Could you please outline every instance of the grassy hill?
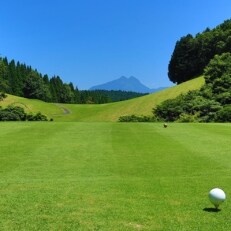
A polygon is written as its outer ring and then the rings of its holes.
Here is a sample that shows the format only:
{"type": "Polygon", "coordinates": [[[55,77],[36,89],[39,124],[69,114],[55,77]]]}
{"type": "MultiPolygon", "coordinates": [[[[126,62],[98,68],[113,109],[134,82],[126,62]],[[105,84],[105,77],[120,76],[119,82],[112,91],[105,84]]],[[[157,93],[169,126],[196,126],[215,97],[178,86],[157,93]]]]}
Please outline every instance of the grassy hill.
{"type": "Polygon", "coordinates": [[[59,115],[63,113],[63,110],[56,105],[52,103],[47,103],[39,100],[33,99],[29,99],[21,97],[19,97],[11,95],[7,95],[7,98],[2,101],[0,101],[0,106],[5,107],[9,105],[19,106],[23,108],[26,112],[30,112],[35,113],[40,111],[41,112],[44,114],[45,114],[50,117],[57,114],[59,115]]]}
{"type": "Polygon", "coordinates": [[[166,89],[162,91],[141,97],[125,101],[118,102],[114,103],[95,105],[95,104],[90,105],[68,104],[59,104],[47,103],[37,100],[27,99],[10,95],[2,102],[0,102],[0,106],[5,106],[11,104],[18,105],[24,107],[27,112],[36,112],[40,111],[41,113],[45,114],[50,118],[54,118],[55,121],[73,121],[98,122],[103,121],[107,122],[112,121],[117,121],[120,116],[125,115],[129,115],[133,114],[140,115],[151,115],[154,107],[165,100],[170,98],[174,98],[180,94],[188,92],[190,90],[198,89],[204,84],[204,80],[203,76],[198,78],[194,79],[176,86],[166,89]]]}

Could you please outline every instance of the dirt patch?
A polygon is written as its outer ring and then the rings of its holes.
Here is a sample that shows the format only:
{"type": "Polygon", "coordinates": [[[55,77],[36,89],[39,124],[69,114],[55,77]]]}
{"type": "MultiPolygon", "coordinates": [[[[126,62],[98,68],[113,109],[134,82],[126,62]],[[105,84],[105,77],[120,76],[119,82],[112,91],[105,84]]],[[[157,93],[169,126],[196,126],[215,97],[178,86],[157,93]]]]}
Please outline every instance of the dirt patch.
{"type": "MultiPolygon", "coordinates": [[[[63,114],[66,115],[73,113],[70,111],[70,110],[59,104],[55,104],[55,105],[63,110],[63,114]]],[[[59,115],[57,114],[56,114],[54,115],[59,115]]]]}

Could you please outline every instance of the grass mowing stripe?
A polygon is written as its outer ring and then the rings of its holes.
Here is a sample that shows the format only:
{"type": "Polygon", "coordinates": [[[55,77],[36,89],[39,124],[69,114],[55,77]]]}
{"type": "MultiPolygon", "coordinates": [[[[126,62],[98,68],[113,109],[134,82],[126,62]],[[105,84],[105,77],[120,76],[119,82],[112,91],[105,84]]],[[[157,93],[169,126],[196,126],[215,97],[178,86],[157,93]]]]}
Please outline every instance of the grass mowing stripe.
{"type": "Polygon", "coordinates": [[[185,145],[187,149],[192,150],[196,155],[200,155],[200,157],[204,157],[208,160],[215,161],[217,166],[222,168],[228,165],[230,168],[230,162],[228,161],[230,158],[230,151],[231,129],[231,124],[202,124],[198,124],[188,124],[189,129],[185,129],[185,124],[171,124],[172,129],[168,130],[168,135],[177,142],[185,145]],[[175,134],[174,130],[176,126],[180,129],[178,135],[175,134]]]}
{"type": "Polygon", "coordinates": [[[217,160],[210,156],[217,143],[203,147],[204,141],[209,138],[204,135],[209,133],[211,138],[220,140],[223,145],[219,147],[221,161],[228,160],[227,145],[230,125],[226,124],[221,126],[201,124],[169,124],[169,128],[163,129],[162,124],[152,123],[147,124],[139,123],[128,124],[124,123],[57,123],[7,123],[1,124],[0,161],[1,165],[0,176],[0,230],[7,230],[169,230],[227,230],[231,228],[229,221],[229,212],[231,208],[229,201],[231,173],[228,165],[224,164],[217,166],[217,160]],[[224,189],[228,198],[219,213],[209,213],[202,210],[212,207],[207,198],[207,194],[211,187],[219,185],[224,189]]]}

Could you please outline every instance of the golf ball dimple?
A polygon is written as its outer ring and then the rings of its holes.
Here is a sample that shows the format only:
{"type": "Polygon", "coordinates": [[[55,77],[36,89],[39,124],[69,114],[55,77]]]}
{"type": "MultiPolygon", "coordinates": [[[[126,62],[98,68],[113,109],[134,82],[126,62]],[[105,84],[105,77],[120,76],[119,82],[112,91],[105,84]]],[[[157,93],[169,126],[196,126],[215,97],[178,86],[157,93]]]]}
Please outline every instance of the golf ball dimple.
{"type": "Polygon", "coordinates": [[[212,189],[209,193],[209,195],[208,195],[211,202],[217,209],[221,203],[225,201],[226,197],[226,195],[224,191],[221,189],[219,188],[216,188],[212,189]]]}

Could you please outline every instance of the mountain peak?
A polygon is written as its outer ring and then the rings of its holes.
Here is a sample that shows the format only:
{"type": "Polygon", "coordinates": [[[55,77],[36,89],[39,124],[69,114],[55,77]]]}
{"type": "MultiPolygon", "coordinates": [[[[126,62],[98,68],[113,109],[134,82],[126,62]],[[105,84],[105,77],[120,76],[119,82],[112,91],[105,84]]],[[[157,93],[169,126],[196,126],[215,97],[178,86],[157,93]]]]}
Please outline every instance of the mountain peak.
{"type": "Polygon", "coordinates": [[[133,76],[131,76],[128,78],[124,76],[121,76],[121,77],[115,80],[108,82],[107,83],[91,87],[90,90],[116,90],[129,91],[141,93],[148,93],[152,92],[152,90],[141,83],[138,79],[133,76]]]}
{"type": "Polygon", "coordinates": [[[133,76],[131,76],[127,79],[134,80],[139,80],[133,76]]]}
{"type": "Polygon", "coordinates": [[[123,76],[122,76],[118,79],[123,80],[127,80],[127,77],[123,76]]]}

